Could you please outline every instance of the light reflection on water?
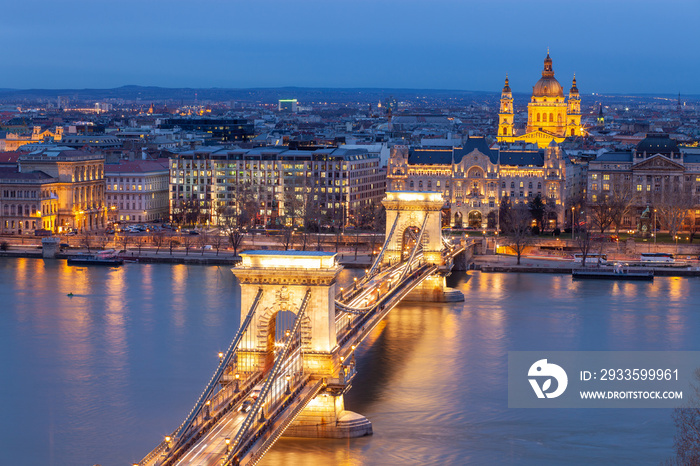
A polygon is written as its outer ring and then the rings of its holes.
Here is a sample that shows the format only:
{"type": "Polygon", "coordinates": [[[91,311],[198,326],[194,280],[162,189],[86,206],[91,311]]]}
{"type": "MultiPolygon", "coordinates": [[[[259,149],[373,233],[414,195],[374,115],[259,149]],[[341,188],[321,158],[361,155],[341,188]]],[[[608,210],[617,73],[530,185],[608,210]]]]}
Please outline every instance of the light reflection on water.
{"type": "MultiPolygon", "coordinates": [[[[398,464],[563,464],[639,464],[658,463],[671,452],[672,426],[668,410],[508,410],[506,387],[507,351],[518,350],[698,350],[700,280],[658,278],[652,283],[573,281],[568,276],[485,274],[453,274],[453,285],[466,293],[465,304],[406,304],[392,311],[358,350],[358,375],[346,399],[346,408],[364,414],[373,422],[374,436],[349,440],[282,439],[269,453],[263,464],[336,464],[343,465],[398,464]]],[[[0,260],[0,349],[3,355],[3,375],[14,382],[0,384],[0,398],[5,401],[0,426],[0,445],[7,464],[86,465],[121,465],[135,462],[181,422],[216,366],[217,352],[226,348],[239,323],[239,293],[229,268],[130,264],[118,269],[68,267],[64,261],[0,260]]],[[[349,284],[356,271],[342,271],[341,280],[349,284]]]]}

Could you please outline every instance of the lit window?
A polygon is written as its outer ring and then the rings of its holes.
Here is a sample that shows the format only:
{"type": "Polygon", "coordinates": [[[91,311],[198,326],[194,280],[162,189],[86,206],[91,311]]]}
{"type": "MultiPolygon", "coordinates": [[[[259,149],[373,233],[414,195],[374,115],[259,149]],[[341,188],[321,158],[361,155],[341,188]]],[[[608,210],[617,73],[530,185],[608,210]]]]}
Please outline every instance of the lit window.
{"type": "Polygon", "coordinates": [[[637,186],[637,191],[640,192],[642,191],[642,186],[643,185],[639,184],[637,186]]]}
{"type": "Polygon", "coordinates": [[[595,195],[592,196],[592,201],[595,202],[597,202],[597,196],[595,195]]]}
{"type": "Polygon", "coordinates": [[[593,180],[597,180],[598,179],[598,175],[595,173],[594,172],[591,176],[591,177],[593,180]]]}
{"type": "Polygon", "coordinates": [[[604,191],[608,191],[610,188],[609,189],[609,184],[605,183],[604,185],[603,183],[603,189],[604,191]]]}
{"type": "Polygon", "coordinates": [[[608,174],[604,174],[603,176],[603,180],[607,180],[606,181],[610,179],[610,175],[608,174]]]}

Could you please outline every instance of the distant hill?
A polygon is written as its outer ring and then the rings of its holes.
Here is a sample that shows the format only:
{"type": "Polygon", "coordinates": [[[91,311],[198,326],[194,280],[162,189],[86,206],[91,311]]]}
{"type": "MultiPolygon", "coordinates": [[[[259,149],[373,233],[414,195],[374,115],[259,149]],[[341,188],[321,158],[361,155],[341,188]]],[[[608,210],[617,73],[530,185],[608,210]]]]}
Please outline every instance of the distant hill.
{"type": "Polygon", "coordinates": [[[196,92],[198,101],[223,101],[227,100],[273,102],[285,98],[297,98],[301,103],[322,101],[345,102],[368,102],[375,103],[391,96],[398,100],[414,99],[420,96],[462,98],[479,100],[500,95],[495,92],[449,90],[395,89],[387,88],[308,88],[294,87],[272,88],[231,89],[221,88],[168,88],[149,86],[126,85],[121,87],[110,89],[0,89],[0,100],[37,99],[57,98],[59,96],[65,96],[77,100],[96,100],[112,98],[119,98],[127,100],[160,101],[194,101],[196,92]]]}

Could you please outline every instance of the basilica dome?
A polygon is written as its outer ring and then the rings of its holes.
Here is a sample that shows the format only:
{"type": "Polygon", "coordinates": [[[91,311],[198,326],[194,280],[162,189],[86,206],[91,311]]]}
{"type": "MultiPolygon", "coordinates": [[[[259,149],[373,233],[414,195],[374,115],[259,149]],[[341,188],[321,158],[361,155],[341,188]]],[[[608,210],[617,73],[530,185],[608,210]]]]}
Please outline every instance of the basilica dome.
{"type": "Polygon", "coordinates": [[[544,61],[544,69],[542,72],[542,78],[537,82],[533,88],[533,97],[550,97],[554,98],[558,97],[563,98],[564,96],[562,85],[554,78],[554,73],[552,67],[552,61],[548,53],[544,61]]]}

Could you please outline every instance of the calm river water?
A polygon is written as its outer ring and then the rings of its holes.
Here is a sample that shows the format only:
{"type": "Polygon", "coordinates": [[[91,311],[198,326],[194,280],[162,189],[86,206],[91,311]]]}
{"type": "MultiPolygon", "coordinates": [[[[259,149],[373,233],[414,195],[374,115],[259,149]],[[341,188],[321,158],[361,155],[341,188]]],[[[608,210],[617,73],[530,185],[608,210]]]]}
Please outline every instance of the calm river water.
{"type": "MultiPolygon", "coordinates": [[[[358,351],[359,374],[346,398],[346,408],[366,415],[373,422],[374,436],[349,440],[281,440],[267,455],[264,465],[504,464],[531,465],[582,464],[657,464],[671,454],[673,427],[670,410],[563,410],[507,409],[507,351],[517,350],[700,350],[700,279],[656,278],[653,283],[573,282],[570,277],[541,274],[484,274],[469,272],[452,276],[453,285],[467,294],[466,303],[405,305],[393,310],[358,351]]],[[[127,465],[137,461],[182,421],[218,363],[217,352],[225,349],[239,326],[239,290],[228,267],[129,264],[117,269],[67,267],[66,262],[25,259],[0,259],[0,338],[1,370],[0,465],[127,465]]],[[[344,271],[340,279],[351,282],[354,271],[344,271]]]]}

